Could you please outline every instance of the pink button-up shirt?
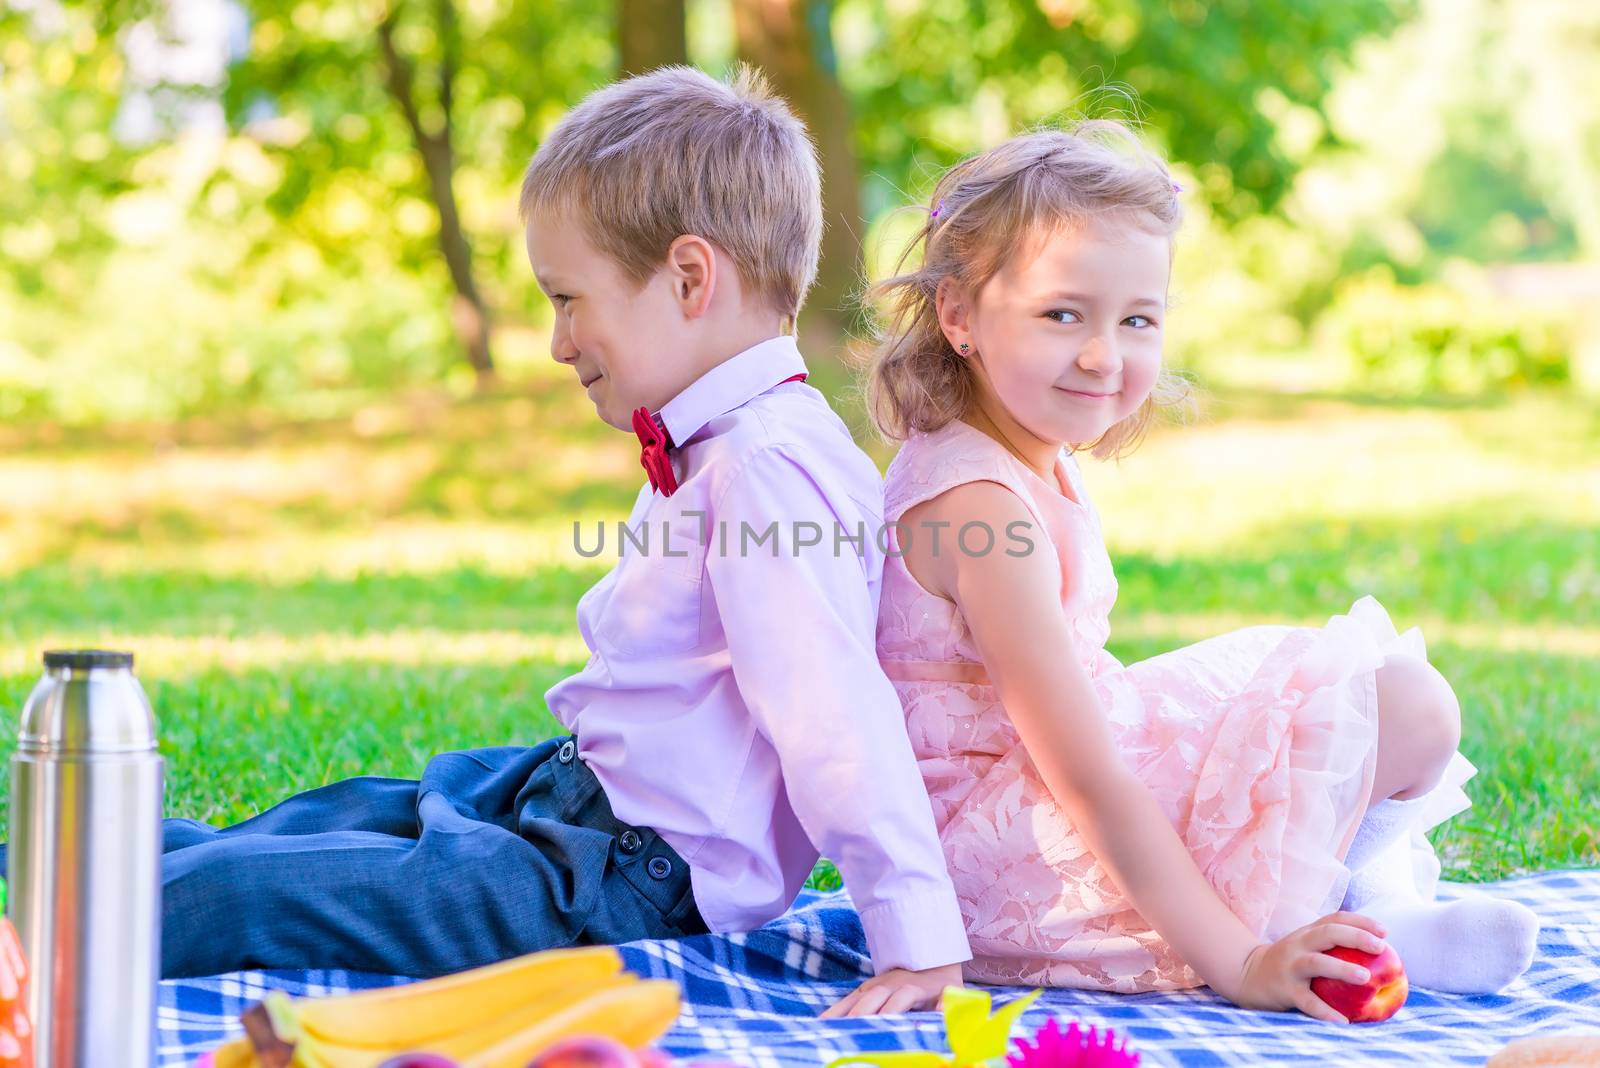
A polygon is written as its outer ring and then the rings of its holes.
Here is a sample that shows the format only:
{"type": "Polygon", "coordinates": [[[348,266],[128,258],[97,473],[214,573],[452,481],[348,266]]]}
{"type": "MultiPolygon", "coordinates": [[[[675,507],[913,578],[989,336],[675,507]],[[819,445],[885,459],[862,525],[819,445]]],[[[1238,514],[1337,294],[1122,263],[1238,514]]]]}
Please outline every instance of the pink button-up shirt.
{"type": "MultiPolygon", "coordinates": [[[[696,904],[713,932],[750,931],[789,907],[822,851],[835,861],[861,916],[875,968],[927,968],[969,960],[968,942],[895,692],[877,661],[875,633],[884,552],[881,476],[818,391],[800,382],[779,383],[806,368],[791,337],[760,342],[709,371],[661,408],[679,487],[670,498],[643,486],[625,526],[605,529],[604,553],[618,562],[578,603],[578,628],[592,654],[586,667],[545,693],[551,712],[578,737],[580,754],[598,777],[619,820],[653,828],[689,863],[696,904]]],[[[592,554],[600,535],[590,526],[576,541],[592,554]]]]}

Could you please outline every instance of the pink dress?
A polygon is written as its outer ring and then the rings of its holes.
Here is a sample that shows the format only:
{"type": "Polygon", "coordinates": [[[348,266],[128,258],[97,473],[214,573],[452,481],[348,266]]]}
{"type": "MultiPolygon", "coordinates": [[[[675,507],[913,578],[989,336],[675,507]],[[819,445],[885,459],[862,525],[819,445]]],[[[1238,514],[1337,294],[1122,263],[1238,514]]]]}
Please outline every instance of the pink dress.
{"type": "MultiPolygon", "coordinates": [[[[1367,806],[1373,778],[1377,735],[1376,670],[1390,651],[1421,652],[1420,635],[1399,637],[1379,603],[1367,597],[1323,627],[1249,627],[1125,667],[1104,648],[1117,587],[1097,512],[1087,498],[1075,458],[1063,449],[1050,484],[981,431],[960,420],[906,441],[886,472],[886,522],[894,523],[910,507],[963,483],[984,479],[1009,487],[1034,515],[1033,548],[1060,558],[1062,607],[1123,759],[1153,793],[1212,886],[1252,931],[1271,940],[1339,908],[1350,876],[1341,861],[1367,806]]],[[[969,632],[952,601],[925,592],[895,553],[886,562],[878,629],[879,657],[898,692],[974,952],[965,974],[973,982],[1076,987],[1128,992],[1193,987],[1202,982],[1124,898],[1047,791],[983,670],[969,632]]],[[[942,531],[941,551],[953,551],[955,529],[942,531]]],[[[995,551],[1020,547],[998,531],[995,551]]],[[[973,532],[969,551],[982,551],[983,539],[973,532]]]]}

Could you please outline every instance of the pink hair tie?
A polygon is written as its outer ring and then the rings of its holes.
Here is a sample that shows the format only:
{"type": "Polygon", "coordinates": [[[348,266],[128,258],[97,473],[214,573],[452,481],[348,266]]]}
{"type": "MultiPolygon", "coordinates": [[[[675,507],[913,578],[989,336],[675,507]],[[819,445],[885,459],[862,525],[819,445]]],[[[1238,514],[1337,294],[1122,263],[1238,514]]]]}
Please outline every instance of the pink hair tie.
{"type": "Polygon", "coordinates": [[[931,211],[930,216],[931,219],[937,219],[939,218],[944,206],[944,200],[942,197],[935,208],[931,211]]]}
{"type": "Polygon", "coordinates": [[[1172,181],[1171,184],[1172,191],[1176,193],[1184,191],[1184,187],[1176,181],[1172,181]]]}

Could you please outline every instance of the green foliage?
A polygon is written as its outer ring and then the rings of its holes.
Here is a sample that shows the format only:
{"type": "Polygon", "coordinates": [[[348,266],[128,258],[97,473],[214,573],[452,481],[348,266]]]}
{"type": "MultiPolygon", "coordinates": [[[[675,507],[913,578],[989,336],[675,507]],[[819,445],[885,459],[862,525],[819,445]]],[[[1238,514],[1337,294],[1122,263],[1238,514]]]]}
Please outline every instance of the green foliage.
{"type": "MultiPolygon", "coordinates": [[[[449,320],[450,284],[437,247],[438,220],[408,128],[384,86],[376,30],[379,8],[365,4],[322,5],[264,0],[252,4],[249,54],[231,68],[221,95],[233,131],[226,138],[186,137],[135,144],[113,135],[125,73],[117,35],[151,14],[150,5],[63,6],[49,19],[6,8],[0,15],[0,166],[8,206],[0,234],[0,418],[48,417],[82,425],[107,420],[161,420],[232,407],[333,402],[336,393],[440,380],[462,360],[449,320]]],[[[515,181],[539,137],[576,98],[608,77],[612,62],[608,13],[601,7],[509,0],[460,6],[463,63],[453,79],[452,130],[463,219],[493,301],[513,309],[538,308],[514,219],[515,181]]],[[[434,129],[445,120],[438,78],[445,54],[427,3],[401,0],[397,44],[416,69],[423,122],[434,129]]]]}
{"type": "MultiPolygon", "coordinates": [[[[1450,263],[1594,256],[1600,231],[1600,117],[1587,81],[1600,45],[1600,7],[1551,0],[1361,0],[1338,4],[1106,0],[832,0],[838,71],[850,98],[869,235],[896,232],[889,212],[920,196],[937,168],[1029,125],[1090,113],[1129,116],[1189,175],[1170,354],[1200,371],[1246,352],[1301,352],[1313,334],[1371,388],[1460,390],[1562,378],[1556,350],[1575,339],[1536,313],[1472,308],[1471,290],[1445,295],[1450,263]]],[[[479,285],[499,323],[496,350],[535,353],[547,310],[525,266],[514,208],[517,178],[528,155],[569,106],[616,69],[611,5],[542,0],[455,0],[453,24],[428,0],[328,4],[251,0],[248,49],[217,91],[230,125],[227,137],[128,142],[116,134],[128,77],[119,37],[165,7],[151,0],[0,7],[0,360],[0,419],[160,420],[230,408],[350,408],[372,393],[457,375],[462,355],[450,322],[451,284],[437,248],[438,219],[412,135],[386,83],[376,27],[393,4],[397,46],[413,69],[422,126],[436,133],[450,117],[459,203],[479,285]],[[452,99],[443,100],[441,73],[453,62],[452,99]]],[[[730,0],[690,3],[691,52],[704,67],[721,71],[733,54],[730,0]]]]}
{"type": "Polygon", "coordinates": [[[1467,390],[1526,380],[1559,380],[1569,354],[1595,349],[1594,325],[1573,286],[1527,287],[1515,297],[1486,286],[1470,264],[1595,262],[1600,221],[1600,115],[1590,83],[1600,46],[1600,7],[1553,0],[1421,0],[1418,16],[1385,37],[1365,41],[1326,99],[1325,108],[1341,147],[1314,152],[1299,170],[1279,216],[1260,215],[1229,225],[1196,201],[1180,237],[1171,331],[1173,355],[1188,366],[1213,373],[1244,353],[1280,352],[1283,375],[1392,391],[1467,390]],[[1315,339],[1320,370],[1311,368],[1305,351],[1315,339]],[[1428,321],[1407,324],[1408,313],[1428,321]]]}
{"type": "Polygon", "coordinates": [[[229,72],[223,98],[232,124],[258,138],[281,174],[265,203],[299,235],[317,244],[330,259],[357,252],[368,242],[379,242],[394,261],[413,268],[436,258],[435,227],[421,164],[399,106],[387,89],[377,27],[385,8],[397,9],[396,47],[415,69],[419,114],[429,133],[451,126],[469,226],[486,262],[495,262],[514,231],[504,225],[508,204],[489,200],[513,183],[542,132],[569,104],[609,76],[613,65],[608,12],[600,5],[511,0],[487,4],[453,4],[458,24],[452,32],[435,18],[436,6],[416,0],[399,0],[391,5],[307,5],[296,0],[253,0],[250,51],[229,72]],[[445,64],[453,62],[450,100],[442,97],[445,64]],[[419,225],[394,226],[405,212],[428,219],[419,225]]]}
{"type": "Polygon", "coordinates": [[[879,209],[903,200],[900,190],[921,191],[926,173],[1035,123],[1103,114],[1144,121],[1151,136],[1180,164],[1196,171],[1200,195],[1228,220],[1277,207],[1310,151],[1332,142],[1321,102],[1359,40],[1391,30],[1411,13],[1414,3],[1368,0],[1323,5],[1281,0],[1265,3],[1140,3],[1130,0],[1084,3],[1071,0],[971,0],[943,4],[840,0],[837,18],[843,77],[856,99],[860,152],[880,181],[872,206],[879,209]],[[1302,134],[1285,138],[1284,127],[1292,122],[1302,134]]]}
{"type": "Polygon", "coordinates": [[[1527,158],[1521,146],[1502,137],[1509,116],[1479,115],[1461,125],[1476,127],[1478,138],[1464,133],[1431,162],[1421,181],[1427,191],[1408,213],[1426,246],[1427,253],[1408,273],[1407,282],[1414,283],[1433,276],[1451,259],[1463,258],[1478,262],[1573,260],[1581,251],[1572,225],[1539,193],[1531,176],[1540,168],[1537,160],[1527,158]]]}
{"type": "Polygon", "coordinates": [[[1362,388],[1402,395],[1425,393],[1475,394],[1505,387],[1564,383],[1569,377],[1575,335],[1570,318],[1539,314],[1488,294],[1432,283],[1399,288],[1386,268],[1378,267],[1341,285],[1332,306],[1317,323],[1325,338],[1351,360],[1352,382],[1362,388]]]}
{"type": "Polygon", "coordinates": [[[1600,5],[1569,2],[1569,0],[1475,0],[1485,10],[1472,74],[1473,97],[1482,110],[1497,111],[1506,118],[1496,131],[1498,138],[1514,144],[1526,162],[1522,173],[1530,186],[1538,190],[1549,218],[1570,229],[1589,258],[1600,257],[1600,93],[1595,92],[1594,75],[1597,51],[1600,51],[1600,5]],[[1494,101],[1500,106],[1490,109],[1481,108],[1485,101],[1494,101]]]}
{"type": "Polygon", "coordinates": [[[3,287],[33,301],[68,295],[92,276],[95,257],[115,246],[116,238],[105,226],[105,212],[112,199],[136,187],[140,146],[126,144],[113,135],[119,104],[117,91],[125,70],[112,33],[128,6],[30,5],[34,10],[0,4],[0,188],[6,204],[0,218],[0,262],[6,281],[3,287]]]}
{"type": "Polygon", "coordinates": [[[67,301],[49,303],[14,321],[10,347],[0,341],[0,418],[56,418],[71,423],[165,419],[222,409],[300,401],[328,391],[385,389],[398,381],[437,380],[459,361],[447,321],[426,311],[437,305],[436,268],[414,275],[375,257],[365,272],[350,264],[328,265],[314,246],[297,241],[254,257],[251,265],[225,270],[214,261],[229,239],[220,233],[215,244],[187,230],[170,233],[158,248],[118,248],[103,259],[83,290],[67,301]]]}

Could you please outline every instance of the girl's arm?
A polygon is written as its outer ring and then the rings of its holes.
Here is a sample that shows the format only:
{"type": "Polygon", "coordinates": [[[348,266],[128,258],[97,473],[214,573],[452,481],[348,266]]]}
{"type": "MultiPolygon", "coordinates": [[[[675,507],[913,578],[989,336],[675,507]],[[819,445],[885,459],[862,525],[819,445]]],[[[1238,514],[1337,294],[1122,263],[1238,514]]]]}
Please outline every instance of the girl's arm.
{"type": "Polygon", "coordinates": [[[959,486],[907,513],[914,537],[905,562],[923,585],[957,603],[1005,709],[1051,795],[1138,911],[1201,977],[1230,1000],[1247,1007],[1277,1009],[1296,1007],[1315,1017],[1342,1023],[1345,1019],[1309,991],[1309,980],[1317,974],[1362,984],[1367,970],[1321,953],[1337,943],[1375,953],[1382,947],[1371,921],[1342,914],[1301,929],[1272,946],[1264,946],[1214,892],[1152,794],[1121,759],[1089,676],[1072,650],[1074,640],[1061,607],[1059,562],[1039,538],[1029,512],[1013,493],[995,482],[976,482],[959,486]],[[1005,552],[1015,545],[997,536],[995,549],[984,556],[968,555],[947,544],[934,556],[916,538],[925,520],[948,521],[953,532],[969,521],[988,523],[998,536],[1020,521],[1034,531],[1034,551],[1017,557],[1005,552]]]}

